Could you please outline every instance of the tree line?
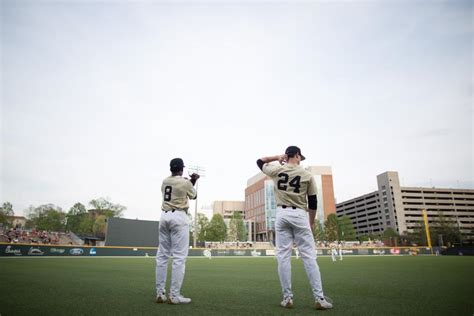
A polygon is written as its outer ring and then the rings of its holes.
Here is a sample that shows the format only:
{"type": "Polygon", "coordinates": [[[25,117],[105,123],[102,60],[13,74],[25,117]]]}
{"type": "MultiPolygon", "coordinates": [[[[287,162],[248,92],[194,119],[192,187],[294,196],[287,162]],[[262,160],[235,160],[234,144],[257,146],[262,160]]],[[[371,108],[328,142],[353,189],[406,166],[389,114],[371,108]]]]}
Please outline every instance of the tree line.
{"type": "Polygon", "coordinates": [[[232,242],[241,241],[247,241],[247,230],[240,212],[234,212],[232,218],[230,219],[228,228],[223,218],[220,214],[214,214],[210,221],[204,214],[200,213],[197,214],[197,224],[196,228],[197,234],[197,242],[214,241],[216,242],[221,241],[228,241],[232,242]]]}
{"type": "MultiPolygon", "coordinates": [[[[335,214],[331,214],[327,218],[323,225],[316,221],[313,231],[315,240],[332,242],[335,241],[358,241],[362,242],[377,239],[383,241],[385,245],[395,246],[402,245],[417,245],[424,246],[428,244],[426,235],[424,222],[419,223],[412,232],[400,234],[396,232],[393,228],[388,228],[380,233],[376,233],[372,232],[367,234],[357,235],[354,227],[349,217],[346,215],[339,217],[335,214]]],[[[435,218],[432,219],[429,225],[432,246],[450,246],[456,244],[462,244],[462,235],[456,220],[448,218],[440,211],[435,218]]]]}
{"type": "MultiPolygon", "coordinates": [[[[25,210],[26,220],[25,228],[41,230],[62,232],[67,231],[71,231],[77,234],[87,236],[104,237],[106,228],[106,219],[109,217],[121,217],[126,207],[122,205],[113,203],[109,199],[101,197],[90,201],[87,208],[81,203],[76,203],[66,212],[60,207],[53,204],[46,204],[35,207],[31,206],[25,210]]],[[[5,202],[0,209],[0,224],[8,228],[12,227],[12,223],[14,214],[12,203],[5,202]]]]}

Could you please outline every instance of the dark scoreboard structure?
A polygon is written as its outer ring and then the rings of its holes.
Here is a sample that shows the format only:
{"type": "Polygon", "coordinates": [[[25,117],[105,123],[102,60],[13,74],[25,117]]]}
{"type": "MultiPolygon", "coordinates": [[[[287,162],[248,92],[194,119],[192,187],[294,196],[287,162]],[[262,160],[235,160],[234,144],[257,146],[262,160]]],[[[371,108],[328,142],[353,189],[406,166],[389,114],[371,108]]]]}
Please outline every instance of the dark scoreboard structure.
{"type": "Polygon", "coordinates": [[[105,246],[137,247],[158,247],[159,221],[152,221],[117,218],[107,218],[107,229],[105,242],[105,246]]]}

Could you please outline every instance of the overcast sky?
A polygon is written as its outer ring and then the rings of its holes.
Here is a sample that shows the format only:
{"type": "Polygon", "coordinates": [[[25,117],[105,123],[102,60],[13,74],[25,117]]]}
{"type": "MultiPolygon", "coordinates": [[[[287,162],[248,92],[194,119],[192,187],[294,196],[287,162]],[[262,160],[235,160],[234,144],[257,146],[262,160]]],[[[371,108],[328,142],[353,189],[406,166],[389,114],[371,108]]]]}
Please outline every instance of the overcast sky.
{"type": "Polygon", "coordinates": [[[22,1],[2,0],[1,5],[1,177],[0,202],[10,201],[19,216],[30,205],[53,203],[67,211],[76,201],[86,204],[93,198],[106,197],[127,207],[124,217],[154,220],[160,219],[161,180],[169,174],[169,159],[181,156],[187,165],[203,165],[207,175],[199,181],[199,204],[210,205],[215,200],[243,200],[246,180],[257,173],[256,158],[281,153],[289,145],[299,145],[307,158],[305,165],[327,165],[332,167],[336,200],[342,201],[376,189],[376,175],[388,170],[399,171],[402,186],[474,187],[473,156],[473,3],[469,1],[283,2],[226,1],[215,3],[201,1],[171,2],[22,1]]]}

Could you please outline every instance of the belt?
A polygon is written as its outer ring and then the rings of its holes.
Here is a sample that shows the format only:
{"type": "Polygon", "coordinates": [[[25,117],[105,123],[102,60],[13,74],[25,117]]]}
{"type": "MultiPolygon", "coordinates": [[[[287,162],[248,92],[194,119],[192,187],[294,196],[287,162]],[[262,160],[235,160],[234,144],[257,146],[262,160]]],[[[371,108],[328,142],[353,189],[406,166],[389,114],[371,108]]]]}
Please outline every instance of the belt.
{"type": "Polygon", "coordinates": [[[294,209],[298,208],[294,206],[280,205],[280,207],[282,207],[283,209],[290,208],[294,209]]]}
{"type": "Polygon", "coordinates": [[[161,210],[166,213],[170,212],[174,213],[176,211],[184,211],[187,215],[187,210],[171,209],[173,210],[161,210]]]}

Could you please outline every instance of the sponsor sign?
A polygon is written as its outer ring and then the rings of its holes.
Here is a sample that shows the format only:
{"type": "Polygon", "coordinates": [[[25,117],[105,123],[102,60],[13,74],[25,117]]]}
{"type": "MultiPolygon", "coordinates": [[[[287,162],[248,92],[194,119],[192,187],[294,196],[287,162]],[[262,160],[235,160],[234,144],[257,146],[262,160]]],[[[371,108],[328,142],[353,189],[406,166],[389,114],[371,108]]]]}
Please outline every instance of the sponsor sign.
{"type": "Polygon", "coordinates": [[[224,256],[228,254],[228,251],[226,250],[217,250],[217,254],[220,255],[224,255],[224,256]]]}
{"type": "Polygon", "coordinates": [[[91,248],[89,252],[90,255],[96,255],[96,248],[91,248]]]}
{"type": "Polygon", "coordinates": [[[269,256],[275,256],[276,254],[275,250],[266,250],[266,255],[269,256]]]}
{"type": "Polygon", "coordinates": [[[373,249],[373,252],[374,254],[383,255],[385,254],[385,250],[384,249],[380,250],[376,249],[373,249]]]}
{"type": "Polygon", "coordinates": [[[33,256],[37,255],[39,256],[44,255],[44,252],[39,249],[40,248],[30,247],[29,252],[28,250],[28,255],[33,255],[33,256]]]}
{"type": "Polygon", "coordinates": [[[317,255],[323,255],[323,250],[319,249],[316,250],[317,255]]]}
{"type": "Polygon", "coordinates": [[[391,248],[390,251],[391,254],[395,255],[399,255],[400,253],[400,249],[398,248],[391,248]]]}
{"type": "Polygon", "coordinates": [[[234,253],[234,255],[239,256],[245,256],[246,252],[242,250],[235,250],[234,253]]]}
{"type": "Polygon", "coordinates": [[[22,255],[21,250],[22,249],[16,249],[12,248],[10,245],[6,247],[5,252],[7,254],[14,254],[16,256],[20,256],[22,255]]]}
{"type": "Polygon", "coordinates": [[[252,256],[256,257],[257,256],[261,256],[261,253],[255,250],[254,249],[251,253],[252,256]]]}
{"type": "Polygon", "coordinates": [[[341,249],[343,250],[339,250],[342,251],[342,254],[353,254],[353,250],[347,250],[341,249]]]}
{"type": "Polygon", "coordinates": [[[59,248],[50,248],[50,253],[63,254],[65,251],[65,249],[59,248]]]}
{"type": "Polygon", "coordinates": [[[84,252],[82,248],[72,248],[74,249],[70,249],[69,253],[71,254],[69,255],[76,255],[74,256],[81,255],[84,253],[84,252]]]}

